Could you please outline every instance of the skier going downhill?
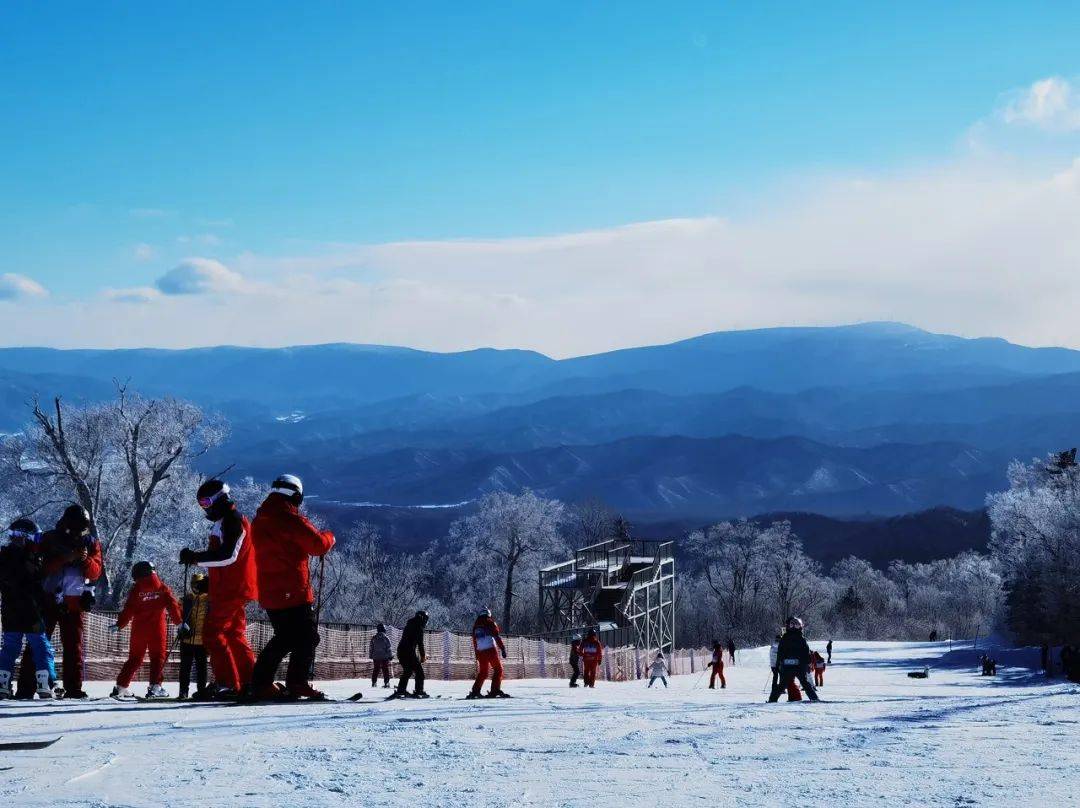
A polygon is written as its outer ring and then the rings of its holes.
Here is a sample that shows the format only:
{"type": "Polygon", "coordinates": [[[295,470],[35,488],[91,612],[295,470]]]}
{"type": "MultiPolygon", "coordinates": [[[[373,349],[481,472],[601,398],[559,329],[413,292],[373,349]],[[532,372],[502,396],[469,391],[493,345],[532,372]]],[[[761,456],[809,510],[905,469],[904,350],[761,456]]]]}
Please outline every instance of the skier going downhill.
{"type": "Polygon", "coordinates": [[[669,674],[665,658],[662,652],[658,652],[656,657],[650,666],[650,676],[647,688],[651,688],[656,680],[660,679],[666,689],[668,686],[667,677],[669,674]]]}
{"type": "Polygon", "coordinates": [[[490,690],[487,694],[488,698],[505,697],[501,687],[503,675],[503,667],[500,657],[505,660],[507,653],[498,625],[494,620],[489,609],[486,608],[478,614],[472,629],[472,639],[479,672],[474,681],[472,689],[467,698],[473,699],[481,697],[481,688],[490,673],[492,677],[490,690]]]}
{"type": "Polygon", "coordinates": [[[119,673],[111,697],[119,699],[134,699],[129,687],[133,677],[141,666],[148,652],[150,659],[150,672],[147,699],[159,699],[168,697],[163,687],[167,642],[166,612],[183,634],[189,627],[182,622],[181,607],[169,587],[161,581],[152,562],[140,561],[133,565],[131,572],[134,584],[130,591],[125,605],[112,629],[118,631],[131,624],[129,655],[119,673]]]}
{"type": "Polygon", "coordinates": [[[198,571],[191,576],[190,593],[184,596],[182,603],[183,623],[189,628],[180,632],[180,648],[179,699],[185,699],[189,696],[191,673],[193,665],[196,672],[196,699],[205,698],[208,676],[208,663],[206,650],[204,644],[204,629],[209,606],[209,582],[206,572],[198,571]]]}
{"type": "Polygon", "coordinates": [[[803,635],[803,623],[798,617],[792,617],[788,622],[786,630],[778,645],[779,681],[773,688],[769,698],[770,703],[778,701],[780,694],[794,684],[796,678],[811,701],[816,702],[820,700],[814,687],[807,678],[810,662],[810,649],[803,635]]]}
{"type": "Polygon", "coordinates": [[[584,686],[591,688],[595,688],[597,672],[603,657],[603,645],[598,636],[596,629],[590,629],[587,633],[581,647],[581,653],[584,665],[584,686]]]}
{"type": "Polygon", "coordinates": [[[369,644],[369,656],[372,661],[372,687],[376,686],[380,673],[384,682],[384,688],[389,688],[391,673],[390,665],[393,658],[393,651],[390,639],[386,632],[385,624],[379,623],[375,635],[373,635],[369,644]]]}
{"type": "Polygon", "coordinates": [[[310,580],[309,557],[324,557],[335,545],[334,535],[328,531],[320,531],[299,511],[304,495],[302,481],[294,475],[282,475],[273,482],[270,493],[257,511],[252,527],[259,600],[268,616],[275,633],[260,653],[251,679],[251,698],[261,700],[309,698],[318,700],[325,699],[325,695],[312,687],[309,681],[316,648],[320,640],[314,606],[315,598],[310,580]],[[287,655],[289,659],[284,691],[274,683],[275,671],[287,655]]]}
{"type": "Polygon", "coordinates": [[[427,611],[420,610],[408,621],[403,629],[397,649],[397,654],[402,673],[397,688],[390,698],[409,696],[419,698],[426,698],[428,694],[424,691],[425,678],[423,665],[426,660],[424,644],[424,633],[428,620],[427,611]],[[415,690],[411,694],[406,690],[410,677],[415,677],[415,690]]]}
{"type": "Polygon", "coordinates": [[[197,492],[197,500],[207,519],[212,522],[208,548],[199,552],[185,547],[180,553],[179,562],[186,565],[196,564],[209,569],[210,607],[204,626],[204,639],[217,685],[213,698],[236,698],[250,681],[255,661],[255,655],[246,637],[246,606],[256,595],[255,555],[252,548],[250,523],[239,512],[230,495],[230,488],[224,481],[213,479],[202,483],[197,492]]]}
{"type": "Polygon", "coordinates": [[[3,628],[2,646],[0,650],[0,698],[9,698],[13,695],[11,686],[15,662],[23,651],[24,640],[28,647],[34,668],[37,694],[40,698],[51,699],[56,678],[53,650],[46,628],[41,585],[42,567],[36,546],[39,530],[34,521],[20,517],[8,527],[8,542],[0,551],[0,622],[3,628]]]}
{"type": "MultiPolygon", "coordinates": [[[[91,516],[81,505],[73,504],[66,508],[54,529],[44,533],[38,545],[43,564],[43,588],[45,595],[45,634],[50,637],[59,626],[62,651],[64,697],[70,699],[88,699],[83,686],[85,612],[94,606],[93,584],[101,577],[103,570],[101,545],[94,536],[91,516]]],[[[24,654],[20,670],[19,697],[32,698],[36,688],[36,672],[29,649],[24,654]]]]}

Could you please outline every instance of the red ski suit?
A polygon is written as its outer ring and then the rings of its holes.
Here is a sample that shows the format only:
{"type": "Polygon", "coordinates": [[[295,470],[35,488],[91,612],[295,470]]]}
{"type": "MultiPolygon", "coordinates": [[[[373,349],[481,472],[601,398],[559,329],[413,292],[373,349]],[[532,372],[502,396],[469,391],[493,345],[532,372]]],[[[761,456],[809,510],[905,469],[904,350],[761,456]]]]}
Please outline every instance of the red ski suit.
{"type": "Polygon", "coordinates": [[[204,642],[218,684],[238,691],[250,681],[255,662],[255,655],[246,637],[246,604],[257,597],[255,557],[252,545],[250,523],[233,506],[211,529],[208,549],[195,554],[195,562],[209,569],[210,603],[204,626],[204,642]]]}
{"type": "Polygon", "coordinates": [[[478,665],[478,675],[474,681],[473,692],[479,692],[488,675],[492,674],[491,692],[501,692],[501,684],[503,677],[503,668],[500,654],[506,652],[498,624],[490,617],[477,617],[472,630],[472,639],[478,665]]]}
{"type": "Polygon", "coordinates": [[[713,652],[711,663],[711,671],[709,687],[711,689],[715,688],[715,682],[718,677],[722,687],[726,687],[726,681],[724,673],[724,663],[723,658],[724,650],[721,648],[716,648],[713,652]]]}
{"type": "Polygon", "coordinates": [[[315,600],[309,574],[309,556],[324,557],[335,545],[333,532],[318,530],[285,496],[270,496],[259,508],[252,526],[252,534],[256,565],[259,603],[268,611],[285,609],[312,604],[315,600]]]}
{"type": "Polygon", "coordinates": [[[124,628],[130,623],[132,627],[128,657],[117,678],[117,686],[128,687],[134,675],[142,665],[148,651],[150,658],[150,684],[161,684],[164,680],[163,672],[167,651],[166,611],[174,624],[179,625],[182,621],[181,607],[169,587],[162,582],[155,572],[136,581],[118,618],[119,627],[124,628]]]}
{"type": "Polygon", "coordinates": [[[597,670],[603,657],[603,645],[597,637],[586,637],[581,644],[581,654],[584,665],[584,674],[583,679],[585,687],[595,687],[597,670]]]}

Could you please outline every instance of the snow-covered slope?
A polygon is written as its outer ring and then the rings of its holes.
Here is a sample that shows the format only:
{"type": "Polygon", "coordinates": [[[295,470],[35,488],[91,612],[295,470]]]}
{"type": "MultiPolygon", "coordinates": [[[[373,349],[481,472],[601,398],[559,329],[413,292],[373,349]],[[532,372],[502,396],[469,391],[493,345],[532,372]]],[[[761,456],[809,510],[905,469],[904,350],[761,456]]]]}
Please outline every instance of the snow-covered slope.
{"type": "MultiPolygon", "coordinates": [[[[0,703],[4,741],[65,736],[46,751],[8,753],[0,763],[0,796],[10,805],[195,805],[262,806],[351,805],[495,806],[508,805],[824,806],[881,805],[1076,805],[1080,758],[1080,687],[1008,667],[994,680],[976,676],[972,650],[948,652],[941,644],[837,643],[820,703],[764,704],[768,674],[763,650],[743,652],[738,665],[728,667],[728,689],[709,692],[697,676],[675,677],[667,691],[639,683],[601,684],[595,691],[573,690],[552,679],[510,682],[515,700],[464,702],[467,683],[431,682],[429,690],[456,700],[243,707],[113,703],[0,703]],[[929,680],[908,679],[907,670],[931,666],[929,680]]],[[[325,688],[342,697],[369,683],[331,682],[325,688]]],[[[1006,661],[1034,663],[1037,652],[1000,653],[1006,661]]]]}

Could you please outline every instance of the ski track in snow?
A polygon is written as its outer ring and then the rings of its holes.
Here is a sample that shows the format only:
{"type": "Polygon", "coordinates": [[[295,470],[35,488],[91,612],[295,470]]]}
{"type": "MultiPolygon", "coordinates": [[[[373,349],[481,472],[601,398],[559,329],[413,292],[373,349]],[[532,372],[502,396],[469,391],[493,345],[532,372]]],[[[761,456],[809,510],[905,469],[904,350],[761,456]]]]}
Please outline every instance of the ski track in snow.
{"type": "MultiPolygon", "coordinates": [[[[769,673],[764,649],[741,652],[739,665],[727,667],[728,689],[709,692],[699,675],[673,676],[669,690],[635,681],[574,690],[557,680],[508,681],[517,699],[473,702],[443,700],[230,707],[218,705],[119,704],[115,702],[3,703],[0,708],[6,740],[28,740],[62,732],[63,740],[45,750],[10,753],[4,761],[15,769],[0,774],[0,793],[6,804],[25,806],[323,806],[596,806],[618,800],[682,806],[899,805],[962,806],[1025,802],[1058,806],[1079,805],[1075,781],[1080,762],[1080,687],[1007,668],[997,680],[976,676],[973,651],[968,668],[933,668],[943,644],[837,643],[822,693],[825,703],[764,704],[769,673]],[[930,680],[911,680],[905,673],[931,663],[930,680]]],[[[331,695],[342,697],[370,683],[353,681],[324,683],[331,695]]],[[[429,682],[432,693],[463,695],[468,682],[429,682]]]]}

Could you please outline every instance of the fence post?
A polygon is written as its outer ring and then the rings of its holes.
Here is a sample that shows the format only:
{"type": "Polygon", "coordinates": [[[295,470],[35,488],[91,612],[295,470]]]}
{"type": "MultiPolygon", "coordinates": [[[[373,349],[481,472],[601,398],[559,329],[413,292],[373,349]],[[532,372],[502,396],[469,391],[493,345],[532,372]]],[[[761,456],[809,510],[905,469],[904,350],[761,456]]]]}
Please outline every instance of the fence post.
{"type": "Polygon", "coordinates": [[[443,631],[443,679],[449,681],[451,678],[451,635],[448,629],[443,631]]]}
{"type": "Polygon", "coordinates": [[[540,678],[547,678],[546,659],[546,641],[542,639],[539,642],[539,672],[540,678]]]}

